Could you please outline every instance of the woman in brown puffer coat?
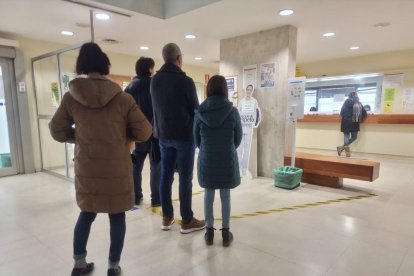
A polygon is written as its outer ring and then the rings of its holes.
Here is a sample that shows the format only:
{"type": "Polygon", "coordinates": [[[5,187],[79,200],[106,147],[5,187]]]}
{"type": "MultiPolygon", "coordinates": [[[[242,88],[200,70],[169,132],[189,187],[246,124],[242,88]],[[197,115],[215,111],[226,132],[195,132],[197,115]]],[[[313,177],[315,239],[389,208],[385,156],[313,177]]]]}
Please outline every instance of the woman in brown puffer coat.
{"type": "Polygon", "coordinates": [[[81,210],[74,232],[74,256],[75,264],[71,275],[83,275],[93,270],[94,263],[86,263],[86,247],[91,225],[98,213],[108,213],[110,221],[110,232],[111,240],[108,275],[120,275],[119,263],[126,231],[125,218],[125,211],[131,209],[134,203],[134,190],[132,174],[132,166],[129,147],[129,141],[144,142],[151,136],[152,130],[151,126],[130,95],[123,93],[120,87],[106,77],[109,73],[110,61],[96,43],[86,43],[81,47],[76,66],[76,74],[88,76],[84,78],[77,78],[69,83],[69,92],[65,94],[60,105],[49,124],[51,134],[55,140],[62,142],[75,143],[75,183],[77,203],[81,210]]]}

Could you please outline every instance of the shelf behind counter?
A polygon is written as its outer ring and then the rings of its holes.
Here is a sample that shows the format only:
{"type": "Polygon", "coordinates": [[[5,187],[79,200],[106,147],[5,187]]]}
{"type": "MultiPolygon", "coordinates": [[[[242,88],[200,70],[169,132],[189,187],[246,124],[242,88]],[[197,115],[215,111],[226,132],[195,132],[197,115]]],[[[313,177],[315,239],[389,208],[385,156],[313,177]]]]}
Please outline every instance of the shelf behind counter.
{"type": "MultiPolygon", "coordinates": [[[[364,123],[371,124],[414,124],[414,114],[368,114],[367,118],[364,121],[364,123]]],[[[327,123],[333,123],[341,121],[341,116],[338,114],[305,114],[304,118],[297,121],[301,123],[303,122],[322,123],[326,122],[327,123]]]]}

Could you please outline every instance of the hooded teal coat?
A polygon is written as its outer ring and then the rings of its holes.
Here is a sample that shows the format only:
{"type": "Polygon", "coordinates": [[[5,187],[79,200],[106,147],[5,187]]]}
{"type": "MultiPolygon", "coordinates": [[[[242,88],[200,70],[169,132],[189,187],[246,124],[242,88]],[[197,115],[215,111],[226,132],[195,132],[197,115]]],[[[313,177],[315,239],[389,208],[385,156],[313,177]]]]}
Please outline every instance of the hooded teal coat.
{"type": "Polygon", "coordinates": [[[198,180],[201,187],[209,189],[229,189],[237,187],[240,183],[240,175],[236,148],[240,145],[242,138],[242,130],[240,116],[237,110],[227,98],[220,96],[210,96],[203,102],[195,112],[194,131],[194,137],[196,146],[200,148],[198,159],[198,180]]]}

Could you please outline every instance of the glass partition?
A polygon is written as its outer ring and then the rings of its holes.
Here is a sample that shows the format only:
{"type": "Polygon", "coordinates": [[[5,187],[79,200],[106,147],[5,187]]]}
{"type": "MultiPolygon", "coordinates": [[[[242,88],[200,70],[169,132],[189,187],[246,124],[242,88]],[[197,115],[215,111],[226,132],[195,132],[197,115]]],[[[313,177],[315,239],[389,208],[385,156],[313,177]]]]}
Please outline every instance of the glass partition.
{"type": "Polygon", "coordinates": [[[315,112],[329,114],[335,114],[340,113],[341,108],[347,97],[350,92],[357,92],[361,103],[365,106],[369,105],[371,112],[377,112],[380,108],[382,85],[382,75],[378,74],[366,74],[362,75],[355,75],[307,79],[306,84],[304,113],[315,112]]]}
{"type": "Polygon", "coordinates": [[[69,82],[76,77],[75,70],[76,59],[79,51],[79,46],[73,46],[73,47],[41,56],[32,60],[34,83],[35,87],[38,118],[39,137],[41,149],[42,170],[67,177],[74,178],[74,145],[56,142],[51,136],[48,125],[51,119],[59,106],[64,93],[68,92],[69,88],[69,82]]]}

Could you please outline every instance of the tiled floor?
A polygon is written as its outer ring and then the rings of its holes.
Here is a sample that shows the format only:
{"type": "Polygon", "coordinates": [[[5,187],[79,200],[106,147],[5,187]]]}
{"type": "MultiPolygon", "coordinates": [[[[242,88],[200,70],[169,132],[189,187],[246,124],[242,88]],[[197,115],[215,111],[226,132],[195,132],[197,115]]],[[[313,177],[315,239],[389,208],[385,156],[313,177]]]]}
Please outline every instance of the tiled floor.
{"type": "MultiPolygon", "coordinates": [[[[127,212],[127,236],[121,262],[124,275],[287,275],[333,275],[365,276],[396,275],[414,275],[414,159],[371,155],[358,157],[381,161],[380,178],[373,183],[345,179],[345,189],[339,190],[304,184],[298,189],[291,191],[274,188],[272,179],[244,180],[241,186],[232,191],[232,211],[234,215],[375,192],[379,196],[367,198],[233,220],[231,227],[236,239],[230,248],[222,248],[219,230],[213,247],[205,247],[202,232],[185,235],[179,234],[179,225],[174,225],[173,230],[165,232],[160,230],[161,218],[147,209],[149,201],[149,185],[144,185],[145,201],[139,210],[127,212]]],[[[79,211],[74,199],[75,193],[72,183],[44,173],[0,178],[0,275],[69,275],[72,266],[71,253],[73,229],[79,211]]],[[[106,275],[109,240],[108,220],[106,215],[99,215],[93,226],[88,246],[88,260],[96,263],[96,269],[92,275],[106,275]]],[[[203,217],[203,194],[193,196],[193,208],[197,217],[203,217]]],[[[216,194],[215,216],[220,217],[219,199],[216,194]]],[[[193,191],[201,190],[195,180],[193,191]]],[[[145,171],[144,183],[148,183],[148,172],[145,171]]],[[[178,185],[174,184],[175,199],[178,185]]],[[[218,221],[216,228],[221,228],[218,221]]]]}

